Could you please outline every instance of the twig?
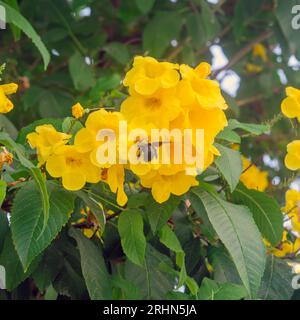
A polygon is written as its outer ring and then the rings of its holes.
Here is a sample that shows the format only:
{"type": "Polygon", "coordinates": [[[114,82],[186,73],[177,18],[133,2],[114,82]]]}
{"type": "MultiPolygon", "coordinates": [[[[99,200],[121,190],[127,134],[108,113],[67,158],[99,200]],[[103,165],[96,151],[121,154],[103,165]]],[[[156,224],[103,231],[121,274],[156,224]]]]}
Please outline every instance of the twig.
{"type": "Polygon", "coordinates": [[[234,55],[230,61],[224,66],[216,70],[213,74],[212,78],[216,78],[219,73],[226,70],[230,68],[237,63],[246,55],[251,51],[255,44],[259,43],[269,38],[273,35],[273,31],[271,30],[267,30],[256,38],[234,55]]]}

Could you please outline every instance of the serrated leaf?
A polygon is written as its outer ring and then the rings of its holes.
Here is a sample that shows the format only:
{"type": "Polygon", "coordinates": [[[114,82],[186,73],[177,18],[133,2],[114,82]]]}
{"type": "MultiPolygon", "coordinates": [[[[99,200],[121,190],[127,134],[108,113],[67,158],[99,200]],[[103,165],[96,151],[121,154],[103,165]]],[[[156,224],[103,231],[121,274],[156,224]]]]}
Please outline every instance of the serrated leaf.
{"type": "Polygon", "coordinates": [[[41,200],[41,204],[43,215],[43,227],[40,232],[43,233],[47,222],[49,218],[49,197],[46,186],[46,180],[39,168],[38,168],[30,161],[26,158],[23,151],[22,146],[13,141],[7,133],[3,132],[0,135],[0,143],[4,145],[15,152],[20,162],[25,168],[29,170],[37,186],[40,193],[41,200]]]}
{"type": "Polygon", "coordinates": [[[39,256],[34,260],[29,269],[25,273],[17,253],[13,244],[11,232],[9,232],[6,236],[4,244],[3,249],[0,256],[0,265],[4,266],[5,270],[5,280],[6,288],[10,291],[17,287],[17,286],[29,276],[36,267],[40,260],[39,256]]]}
{"type": "Polygon", "coordinates": [[[228,128],[232,130],[237,129],[241,129],[252,134],[256,135],[260,135],[264,133],[267,133],[270,129],[271,128],[267,125],[261,124],[243,123],[235,119],[230,119],[228,123],[228,128]]]}
{"type": "Polygon", "coordinates": [[[57,185],[47,181],[47,187],[50,197],[50,203],[49,218],[44,229],[46,230],[42,233],[43,225],[43,211],[41,199],[39,195],[39,191],[33,182],[29,182],[19,190],[14,200],[12,210],[11,227],[13,239],[15,246],[23,266],[26,271],[33,260],[33,259],[43,251],[55,238],[62,228],[67,222],[73,210],[74,204],[74,197],[68,192],[62,189],[57,185]]]}
{"type": "Polygon", "coordinates": [[[5,8],[6,12],[6,18],[8,23],[11,23],[23,31],[32,41],[39,51],[43,59],[44,65],[44,69],[46,70],[50,60],[50,55],[47,49],[42,41],[40,37],[33,28],[29,21],[17,11],[13,8],[2,1],[0,1],[0,5],[1,5],[5,8]]]}
{"type": "Polygon", "coordinates": [[[265,250],[259,231],[254,221],[250,211],[247,207],[233,204],[225,201],[215,194],[199,188],[191,190],[199,197],[199,201],[202,201],[211,223],[230,254],[241,278],[243,283],[251,298],[255,297],[259,288],[264,271],[266,261],[265,250]]]}
{"type": "Polygon", "coordinates": [[[140,212],[136,209],[132,209],[124,211],[120,214],[118,221],[118,230],[121,238],[121,242],[124,252],[128,258],[133,262],[139,265],[143,265],[145,255],[146,243],[146,239],[144,233],[143,226],[144,228],[143,218],[140,212]]]}
{"type": "Polygon", "coordinates": [[[248,189],[241,184],[240,183],[232,195],[234,202],[245,205],[249,208],[253,215],[254,220],[263,236],[275,247],[282,238],[283,228],[283,215],[279,206],[275,199],[262,192],[257,191],[248,189]]]}
{"type": "Polygon", "coordinates": [[[241,143],[241,139],[239,135],[234,131],[227,127],[225,127],[224,130],[219,133],[216,138],[222,140],[228,141],[228,142],[240,144],[241,143]]]}
{"type": "Polygon", "coordinates": [[[94,300],[112,299],[112,293],[111,280],[107,270],[103,256],[102,250],[100,246],[96,246],[91,240],[87,238],[78,230],[71,228],[69,233],[76,241],[79,249],[81,260],[81,265],[82,271],[89,293],[91,299],[94,300]]]}
{"type": "Polygon", "coordinates": [[[215,161],[215,163],[217,167],[220,171],[223,176],[226,180],[230,188],[231,192],[233,191],[239,182],[240,176],[243,170],[242,160],[241,157],[240,152],[223,146],[219,144],[215,144],[217,148],[220,152],[221,156],[217,157],[215,161]]]}
{"type": "Polygon", "coordinates": [[[287,261],[279,259],[273,255],[268,255],[266,267],[259,292],[258,297],[264,300],[289,300],[293,294],[294,290],[292,287],[292,279],[296,275],[292,273],[292,267],[288,266],[287,261]]]}

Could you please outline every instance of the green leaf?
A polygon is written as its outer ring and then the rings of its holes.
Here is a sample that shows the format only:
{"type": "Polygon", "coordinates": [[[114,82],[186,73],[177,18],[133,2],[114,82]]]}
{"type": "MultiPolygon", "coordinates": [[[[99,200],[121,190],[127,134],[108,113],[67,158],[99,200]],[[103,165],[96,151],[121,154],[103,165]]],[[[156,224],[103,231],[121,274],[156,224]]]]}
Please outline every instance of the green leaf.
{"type": "Polygon", "coordinates": [[[35,165],[25,157],[22,147],[11,139],[7,133],[3,132],[0,135],[0,143],[4,145],[8,148],[12,150],[16,153],[19,160],[22,165],[29,170],[39,190],[42,202],[41,206],[43,210],[43,217],[44,215],[43,223],[43,227],[41,230],[41,235],[44,231],[49,217],[49,198],[46,186],[46,180],[39,168],[35,167],[35,165]]]}
{"type": "Polygon", "coordinates": [[[116,293],[114,292],[113,300],[138,300],[140,296],[139,292],[139,288],[138,288],[131,282],[123,278],[119,275],[115,275],[112,277],[112,281],[113,289],[119,289],[119,292],[116,293]]]}
{"type": "Polygon", "coordinates": [[[11,233],[10,231],[6,236],[4,244],[3,249],[0,256],[0,265],[4,266],[5,270],[5,277],[6,287],[10,292],[19,285],[23,281],[29,276],[36,267],[40,260],[39,258],[35,259],[28,270],[25,273],[17,253],[13,244],[11,233]]]}
{"type": "Polygon", "coordinates": [[[240,152],[223,146],[219,144],[215,144],[217,148],[220,152],[221,156],[216,158],[215,163],[217,167],[220,171],[223,176],[226,180],[227,181],[230,188],[231,192],[235,189],[239,181],[241,173],[242,173],[243,169],[242,161],[241,157],[240,152]]]}
{"type": "Polygon", "coordinates": [[[0,209],[0,252],[1,252],[3,247],[6,235],[9,230],[9,224],[6,212],[2,211],[2,209],[0,209]]]}
{"type": "Polygon", "coordinates": [[[171,40],[177,39],[179,33],[181,28],[181,17],[175,10],[170,12],[160,12],[156,13],[154,17],[146,26],[144,30],[143,37],[143,46],[144,50],[149,52],[150,55],[159,58],[163,55],[166,50],[170,45],[171,40]]]}
{"type": "Polygon", "coordinates": [[[225,127],[225,129],[218,134],[216,138],[222,140],[228,141],[228,142],[240,144],[241,143],[241,139],[239,135],[234,131],[227,127],[225,127]]]}
{"type": "Polygon", "coordinates": [[[136,209],[132,209],[124,211],[120,214],[118,221],[118,230],[121,238],[121,242],[124,252],[129,259],[133,262],[139,265],[143,265],[144,259],[145,257],[146,241],[143,228],[144,224],[143,223],[143,218],[140,211],[136,209]]]}
{"type": "Polygon", "coordinates": [[[106,76],[103,76],[97,79],[96,83],[90,91],[89,93],[89,97],[94,101],[99,100],[103,94],[107,91],[110,91],[116,88],[120,85],[121,81],[121,77],[118,73],[114,73],[106,76]]]}
{"type": "Polygon", "coordinates": [[[252,134],[256,135],[260,135],[266,133],[270,131],[270,127],[268,125],[262,124],[243,123],[242,123],[235,119],[230,119],[228,124],[228,128],[232,130],[237,129],[241,129],[252,134]]]}
{"type": "Polygon", "coordinates": [[[192,192],[189,192],[188,197],[188,198],[191,202],[192,207],[195,211],[197,215],[201,220],[201,226],[200,224],[201,232],[212,242],[216,241],[217,237],[216,233],[211,224],[204,206],[202,202],[198,201],[198,197],[192,192]]]}
{"type": "Polygon", "coordinates": [[[290,266],[288,266],[287,261],[277,258],[272,255],[268,255],[266,267],[259,292],[258,297],[264,300],[290,300],[291,297],[294,291],[292,287],[292,280],[295,274],[293,274],[290,266]]]}
{"type": "Polygon", "coordinates": [[[164,299],[167,293],[174,289],[175,282],[175,278],[169,274],[161,270],[161,265],[166,264],[170,267],[172,266],[172,262],[168,257],[162,254],[149,245],[148,244],[146,251],[145,260],[142,266],[139,266],[128,261],[125,264],[125,278],[136,286],[140,289],[140,299],[164,299]]]}
{"type": "Polygon", "coordinates": [[[214,13],[211,9],[209,5],[206,0],[201,0],[201,20],[203,24],[203,28],[205,33],[206,39],[206,41],[213,39],[221,29],[220,25],[214,13]]]}
{"type": "Polygon", "coordinates": [[[232,195],[233,201],[236,203],[245,205],[249,208],[253,215],[255,222],[264,238],[265,238],[275,247],[282,238],[283,228],[283,215],[277,201],[273,198],[262,192],[254,190],[247,189],[243,184],[239,184],[235,191],[232,195]]]}
{"type": "Polygon", "coordinates": [[[32,41],[35,45],[39,51],[43,59],[44,65],[44,69],[46,70],[50,60],[50,55],[48,51],[43,42],[42,42],[40,37],[33,28],[27,19],[23,16],[17,11],[13,8],[2,1],[0,1],[0,5],[4,6],[4,7],[6,11],[6,18],[8,23],[11,23],[23,31],[32,41]]]}
{"type": "Polygon", "coordinates": [[[79,130],[83,128],[83,126],[80,121],[72,117],[67,117],[63,120],[62,125],[62,131],[65,133],[71,134],[74,137],[79,130]]]}
{"type": "Polygon", "coordinates": [[[105,46],[104,49],[114,60],[123,65],[125,65],[130,61],[131,57],[127,45],[120,42],[111,42],[105,46]]]}
{"type": "Polygon", "coordinates": [[[218,235],[230,254],[235,264],[243,283],[251,298],[255,297],[260,285],[261,279],[263,275],[266,260],[265,253],[265,249],[258,229],[248,208],[244,206],[236,205],[225,201],[216,195],[200,188],[195,188],[192,192],[202,201],[211,222],[218,235]]]}
{"type": "Polygon", "coordinates": [[[81,260],[81,266],[83,274],[88,290],[91,299],[94,300],[112,299],[112,293],[111,280],[107,270],[103,256],[102,250],[100,246],[96,246],[91,240],[87,238],[78,230],[71,228],[69,233],[76,241],[79,249],[81,260]]]}
{"type": "Polygon", "coordinates": [[[35,257],[41,253],[48,246],[61,230],[62,228],[67,222],[73,210],[74,204],[74,198],[70,193],[64,190],[54,183],[47,182],[47,187],[50,197],[50,203],[49,218],[45,227],[45,229],[43,226],[43,211],[41,199],[39,195],[39,191],[33,182],[29,182],[18,191],[13,203],[11,223],[12,234],[15,246],[23,266],[26,271],[35,257]],[[43,228],[46,230],[42,233],[41,232],[43,228]]]}
{"type": "Polygon", "coordinates": [[[18,134],[18,131],[15,126],[5,115],[1,114],[0,115],[0,127],[1,131],[5,131],[6,132],[14,139],[16,139],[18,134]]]}
{"type": "Polygon", "coordinates": [[[204,45],[206,41],[206,37],[204,28],[203,27],[203,22],[201,18],[201,15],[197,13],[191,13],[187,16],[186,20],[186,24],[188,32],[192,39],[192,42],[193,46],[199,49],[204,45]]]}
{"type": "Polygon", "coordinates": [[[176,235],[167,224],[162,227],[162,228],[159,233],[160,235],[160,242],[162,243],[168,248],[176,253],[176,263],[178,267],[179,267],[181,271],[180,272],[179,279],[177,287],[180,287],[185,283],[187,274],[186,272],[185,261],[185,253],[182,248],[180,243],[176,235]]]}
{"type": "Polygon", "coordinates": [[[239,300],[246,297],[247,296],[247,292],[243,286],[237,285],[232,283],[228,283],[220,284],[216,282],[213,280],[206,278],[204,278],[200,287],[198,294],[198,299],[203,300],[239,300]]]}
{"type": "Polygon", "coordinates": [[[213,274],[214,278],[217,282],[224,283],[229,282],[237,284],[242,284],[242,282],[235,265],[232,259],[229,255],[225,248],[223,247],[210,247],[208,251],[208,255],[209,261],[213,268],[213,274]]]}
{"type": "Polygon", "coordinates": [[[46,300],[57,300],[58,294],[55,289],[54,289],[52,285],[51,285],[47,288],[44,298],[46,300]]]}
{"type": "Polygon", "coordinates": [[[299,34],[299,30],[293,29],[292,25],[292,21],[293,19],[297,20],[297,18],[296,13],[292,14],[292,8],[297,5],[299,5],[299,1],[295,0],[291,0],[287,2],[277,1],[276,3],[276,7],[275,14],[277,18],[280,27],[284,35],[284,36],[288,43],[290,51],[292,54],[296,54],[299,58],[300,53],[299,34]]]}
{"type": "Polygon", "coordinates": [[[161,204],[157,203],[152,197],[149,197],[147,201],[145,201],[146,214],[152,231],[154,234],[162,228],[166,223],[178,206],[181,198],[175,196],[171,196],[169,200],[161,204]]]}
{"type": "Polygon", "coordinates": [[[61,269],[63,264],[62,254],[57,250],[56,246],[50,246],[44,253],[40,263],[33,273],[32,277],[39,290],[43,292],[49,287],[56,277],[61,269]]]}
{"type": "Polygon", "coordinates": [[[147,13],[151,10],[155,2],[155,0],[135,0],[136,5],[142,13],[146,14],[147,13]]]}
{"type": "Polygon", "coordinates": [[[6,191],[7,185],[5,181],[1,180],[0,181],[0,209],[6,196],[6,191]]]}
{"type": "Polygon", "coordinates": [[[160,230],[160,242],[162,243],[168,248],[173,251],[177,253],[183,251],[180,243],[176,235],[167,224],[160,230]]]}
{"type": "Polygon", "coordinates": [[[87,64],[86,63],[84,57],[78,52],[77,52],[70,58],[69,63],[69,70],[75,89],[80,91],[84,91],[92,87],[95,83],[95,77],[94,72],[91,66],[87,64]]]}

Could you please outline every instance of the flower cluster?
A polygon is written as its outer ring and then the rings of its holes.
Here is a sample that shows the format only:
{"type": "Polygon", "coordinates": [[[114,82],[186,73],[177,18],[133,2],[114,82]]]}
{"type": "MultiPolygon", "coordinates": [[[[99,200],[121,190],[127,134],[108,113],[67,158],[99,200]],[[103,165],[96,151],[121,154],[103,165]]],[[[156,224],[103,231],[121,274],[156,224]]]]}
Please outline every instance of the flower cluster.
{"type": "MultiPolygon", "coordinates": [[[[175,151],[170,152],[170,163],[160,162],[163,148],[166,144],[162,135],[155,141],[150,134],[150,130],[176,129],[183,133],[185,129],[197,130],[202,129],[204,133],[202,154],[197,154],[196,139],[193,135],[189,138],[194,157],[203,157],[202,170],[206,169],[213,161],[215,155],[220,155],[218,150],[213,146],[216,135],[228,124],[224,111],[227,107],[217,82],[206,78],[210,75],[210,66],[206,63],[201,63],[194,69],[189,66],[157,61],[153,58],[137,56],[134,60],[132,69],[127,73],[123,82],[124,86],[128,88],[129,96],[122,102],[120,110],[112,112],[101,109],[92,112],[78,104],[71,107],[74,118],[79,119],[89,112],[83,128],[76,133],[73,144],[69,144],[71,136],[65,133],[57,132],[50,124],[37,127],[35,132],[28,135],[28,140],[31,146],[37,149],[39,164],[44,165],[51,176],[57,178],[62,178],[62,183],[65,188],[71,190],[80,190],[86,182],[95,183],[102,181],[108,184],[112,192],[117,193],[117,201],[120,206],[127,203],[127,196],[124,190],[125,170],[130,170],[138,176],[142,186],[150,189],[155,200],[160,203],[167,201],[171,194],[181,195],[187,192],[190,187],[198,184],[196,177],[200,168],[195,168],[185,160],[180,163],[175,162],[175,151]],[[106,147],[107,140],[99,138],[99,132],[115,132],[114,141],[118,152],[126,143],[127,148],[136,147],[135,157],[142,161],[123,163],[119,151],[115,162],[99,162],[98,153],[100,149],[106,147]],[[143,129],[147,136],[138,136],[132,141],[120,135],[120,124],[124,120],[128,125],[127,130],[143,129]],[[156,163],[152,162],[153,158],[158,158],[156,163]],[[187,174],[188,169],[194,169],[187,174]]],[[[171,150],[176,138],[172,138],[168,143],[171,150]]],[[[183,153],[183,146],[179,152],[183,153]]]]}

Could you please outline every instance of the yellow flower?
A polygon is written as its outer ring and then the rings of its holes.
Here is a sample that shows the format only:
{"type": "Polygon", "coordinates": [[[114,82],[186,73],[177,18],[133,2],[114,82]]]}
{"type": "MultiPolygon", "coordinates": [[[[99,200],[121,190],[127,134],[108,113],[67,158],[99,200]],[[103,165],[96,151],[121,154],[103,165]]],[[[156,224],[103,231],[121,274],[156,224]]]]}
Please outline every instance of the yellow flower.
{"type": "Polygon", "coordinates": [[[297,118],[300,123],[300,90],[292,87],[287,87],[286,89],[286,93],[287,97],[282,101],[281,106],[282,113],[287,117],[290,118],[297,118]]]}
{"type": "Polygon", "coordinates": [[[148,174],[140,177],[141,179],[141,185],[147,188],[151,188],[151,192],[154,199],[159,203],[164,202],[168,200],[171,194],[177,195],[178,196],[182,195],[188,191],[192,186],[198,185],[198,182],[194,176],[188,175],[183,171],[172,175],[161,175],[156,172],[151,172],[148,174]]]}
{"type": "Polygon", "coordinates": [[[218,82],[213,80],[205,79],[210,73],[210,66],[206,63],[201,63],[194,69],[186,65],[180,65],[180,71],[182,78],[178,85],[178,95],[183,105],[192,105],[196,101],[200,107],[207,109],[212,109],[216,108],[225,109],[228,107],[221,93],[220,88],[218,82]]]}
{"type": "Polygon", "coordinates": [[[46,169],[51,176],[55,178],[62,178],[62,183],[65,189],[74,191],[79,190],[85,186],[86,182],[95,183],[99,182],[101,179],[101,170],[96,166],[91,163],[89,153],[83,153],[79,152],[75,146],[67,145],[56,148],[53,154],[48,157],[46,164],[46,169]]]}
{"type": "Polygon", "coordinates": [[[258,44],[255,44],[252,51],[252,55],[254,58],[259,57],[262,61],[266,63],[268,59],[267,54],[266,48],[260,43],[256,43],[258,44]]]}
{"type": "Polygon", "coordinates": [[[262,192],[267,188],[269,184],[268,179],[268,174],[266,171],[262,171],[256,166],[243,156],[242,155],[243,168],[244,172],[242,174],[240,178],[240,180],[246,187],[250,189],[254,189],[262,192]]]}
{"type": "Polygon", "coordinates": [[[276,247],[271,247],[270,243],[268,241],[264,240],[265,243],[268,248],[268,252],[272,253],[276,256],[278,257],[293,256],[297,254],[300,249],[300,238],[296,238],[294,242],[287,240],[287,232],[288,231],[284,230],[281,243],[276,247]]]}
{"type": "Polygon", "coordinates": [[[81,118],[84,114],[84,109],[81,105],[80,103],[76,103],[76,104],[72,106],[72,113],[73,117],[77,119],[81,118]]]}
{"type": "Polygon", "coordinates": [[[110,188],[111,191],[117,194],[117,202],[120,206],[124,206],[127,202],[128,198],[124,190],[124,186],[125,176],[124,166],[116,164],[117,165],[113,165],[109,168],[105,169],[103,169],[102,174],[102,180],[108,184],[110,188]]]}
{"type": "MultiPolygon", "coordinates": [[[[197,173],[196,169],[206,169],[213,161],[215,155],[220,155],[219,151],[213,146],[216,135],[228,124],[224,111],[227,107],[226,103],[221,93],[219,85],[216,81],[206,79],[210,73],[210,65],[206,63],[201,63],[194,69],[186,65],[181,65],[179,69],[181,81],[178,77],[178,65],[163,64],[151,59],[147,62],[142,58],[136,60],[133,69],[129,71],[125,79],[124,84],[129,86],[129,97],[122,103],[121,112],[130,123],[130,128],[142,128],[149,134],[150,129],[179,129],[183,137],[184,129],[190,129],[193,133],[191,139],[193,156],[196,156],[196,130],[201,128],[204,132],[204,148],[199,156],[203,156],[204,162],[204,168],[197,168],[184,162],[179,164],[174,162],[174,141],[167,142],[170,147],[170,164],[163,164],[161,157],[164,141],[151,141],[150,136],[146,145],[146,151],[140,147],[140,156],[146,158],[142,163],[129,165],[130,169],[140,178],[141,183],[144,187],[151,188],[152,195],[157,202],[161,203],[167,200],[171,194],[180,195],[185,193],[193,186],[198,184],[195,177],[197,173]],[[152,163],[144,153],[150,148],[150,152],[157,151],[158,163],[152,163]],[[153,80],[145,79],[145,71],[152,63],[148,75],[153,80]],[[151,84],[148,92],[144,87],[139,91],[142,86],[139,81],[147,87],[148,80],[151,84]]],[[[141,146],[143,141],[137,141],[141,146]]]]}
{"type": "Polygon", "coordinates": [[[17,89],[18,89],[18,85],[14,83],[12,83],[8,84],[0,85],[0,113],[7,113],[12,110],[14,106],[12,102],[6,96],[14,93],[16,93],[17,89]]]}
{"type": "Polygon", "coordinates": [[[176,89],[162,89],[156,91],[154,95],[145,96],[137,94],[130,96],[122,103],[121,108],[121,113],[123,114],[127,121],[132,122],[130,123],[136,122],[137,126],[140,127],[144,124],[152,123],[153,127],[164,128],[169,128],[169,122],[173,120],[178,116],[181,109],[180,102],[176,95],[176,89]]]}
{"type": "Polygon", "coordinates": [[[128,71],[123,82],[124,86],[128,86],[131,94],[137,93],[143,95],[152,95],[158,90],[162,88],[171,88],[176,86],[179,80],[178,65],[166,62],[159,62],[155,59],[151,57],[147,57],[137,56],[134,60],[132,69],[128,71]]]}
{"type": "Polygon", "coordinates": [[[293,141],[287,145],[287,154],[284,161],[287,168],[291,170],[298,170],[300,167],[300,140],[295,140],[293,141]]]}
{"type": "Polygon", "coordinates": [[[296,231],[300,234],[300,193],[296,190],[291,189],[286,192],[285,197],[285,207],[282,208],[282,210],[291,220],[292,226],[294,231],[296,231]]]}
{"type": "Polygon", "coordinates": [[[56,129],[50,124],[41,125],[36,127],[34,132],[28,134],[27,137],[28,142],[32,148],[36,148],[39,162],[40,166],[44,164],[47,160],[50,155],[60,146],[64,145],[68,142],[71,137],[71,135],[56,131],[56,129]]]}
{"type": "MultiPolygon", "coordinates": [[[[97,136],[100,130],[112,130],[117,138],[118,139],[119,131],[119,123],[123,118],[122,114],[118,112],[109,112],[103,109],[98,110],[89,115],[85,124],[85,127],[78,131],[75,137],[74,144],[79,152],[88,153],[92,164],[103,170],[102,171],[102,180],[108,184],[112,192],[117,193],[117,200],[118,204],[123,206],[127,201],[127,197],[124,191],[124,166],[116,164],[104,163],[106,164],[99,163],[97,156],[98,147],[105,142],[103,141],[98,141],[97,136]]],[[[117,139],[116,143],[117,149],[116,151],[118,156],[118,141],[117,139]]]]}

